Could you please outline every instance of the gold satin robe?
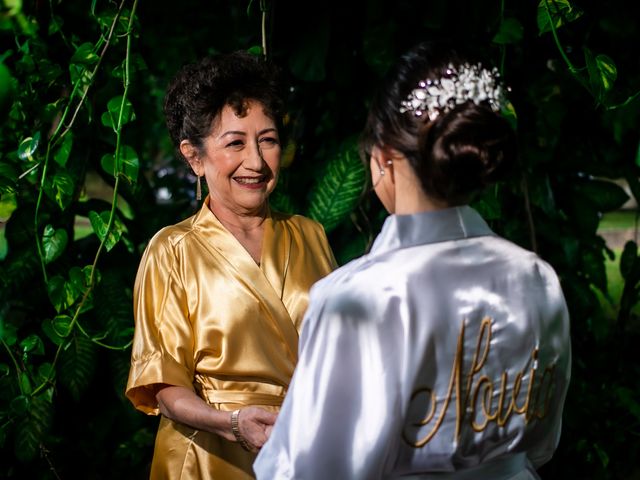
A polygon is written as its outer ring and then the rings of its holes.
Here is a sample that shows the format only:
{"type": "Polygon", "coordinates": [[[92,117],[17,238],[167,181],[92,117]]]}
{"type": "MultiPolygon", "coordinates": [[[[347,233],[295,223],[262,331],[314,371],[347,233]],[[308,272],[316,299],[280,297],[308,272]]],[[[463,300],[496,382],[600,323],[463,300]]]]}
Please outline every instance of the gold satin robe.
{"type": "MultiPolygon", "coordinates": [[[[191,388],[214,408],[227,411],[249,405],[258,406],[276,412],[282,403],[297,361],[298,336],[311,285],[337,266],[321,224],[301,216],[271,213],[265,221],[260,266],[210,211],[207,198],[200,212],[182,222],[159,231],[149,243],[141,261],[135,283],[134,299],[135,331],[130,372],[126,394],[136,408],[148,414],[159,415],[159,408],[155,397],[160,383],[191,388]]],[[[241,479],[254,477],[252,466],[255,455],[215,434],[195,429],[172,421],[162,416],[157,433],[151,472],[151,479],[241,479]]]]}

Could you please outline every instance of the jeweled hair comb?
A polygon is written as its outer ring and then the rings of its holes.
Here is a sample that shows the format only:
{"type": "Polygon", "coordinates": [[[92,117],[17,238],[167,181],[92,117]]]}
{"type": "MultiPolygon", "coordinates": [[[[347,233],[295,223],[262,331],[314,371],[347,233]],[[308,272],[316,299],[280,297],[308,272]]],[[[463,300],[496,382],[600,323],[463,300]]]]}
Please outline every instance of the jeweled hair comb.
{"type": "Polygon", "coordinates": [[[489,70],[483,67],[480,63],[473,65],[466,63],[457,67],[449,64],[443,76],[438,79],[427,79],[419,82],[418,88],[414,89],[401,104],[399,112],[412,112],[417,118],[426,114],[431,121],[435,120],[440,114],[447,113],[458,105],[471,101],[478,105],[486,102],[495,113],[499,111],[507,104],[506,91],[500,80],[500,74],[496,68],[489,70]]]}

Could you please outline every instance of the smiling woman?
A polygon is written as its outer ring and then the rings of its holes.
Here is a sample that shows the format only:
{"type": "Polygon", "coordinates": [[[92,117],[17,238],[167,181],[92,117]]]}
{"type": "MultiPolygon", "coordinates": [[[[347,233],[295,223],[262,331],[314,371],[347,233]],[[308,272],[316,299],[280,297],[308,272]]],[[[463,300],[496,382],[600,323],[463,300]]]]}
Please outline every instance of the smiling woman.
{"type": "Polygon", "coordinates": [[[277,182],[281,153],[279,127],[283,109],[273,67],[247,53],[237,52],[204,59],[196,64],[184,67],[169,86],[165,101],[166,124],[177,149],[199,179],[205,177],[209,191],[200,212],[178,224],[166,227],[151,239],[140,264],[134,290],[135,335],[126,394],[136,408],[148,414],[161,414],[150,478],[227,479],[252,478],[255,455],[267,439],[290,382],[297,359],[298,336],[311,285],[336,266],[321,224],[301,216],[280,214],[271,210],[267,201],[277,182]]]}

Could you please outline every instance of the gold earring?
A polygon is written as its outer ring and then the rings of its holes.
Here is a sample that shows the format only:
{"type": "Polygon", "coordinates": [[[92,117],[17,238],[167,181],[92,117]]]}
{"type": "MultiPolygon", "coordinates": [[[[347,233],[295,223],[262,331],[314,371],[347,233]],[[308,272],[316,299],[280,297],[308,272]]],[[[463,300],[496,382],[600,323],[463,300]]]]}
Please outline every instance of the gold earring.
{"type": "Polygon", "coordinates": [[[197,175],[196,190],[196,200],[199,201],[201,200],[202,196],[201,180],[201,176],[199,175],[197,175]]]}

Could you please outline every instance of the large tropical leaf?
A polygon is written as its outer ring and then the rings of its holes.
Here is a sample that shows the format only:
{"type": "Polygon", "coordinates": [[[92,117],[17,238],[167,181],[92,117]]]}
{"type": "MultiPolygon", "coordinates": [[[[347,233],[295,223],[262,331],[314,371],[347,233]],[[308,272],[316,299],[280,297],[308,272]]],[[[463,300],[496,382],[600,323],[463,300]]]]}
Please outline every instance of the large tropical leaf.
{"type": "Polygon", "coordinates": [[[81,335],[76,335],[71,341],[69,346],[61,352],[58,370],[58,377],[60,381],[69,391],[74,398],[79,401],[82,394],[87,388],[95,371],[96,361],[96,347],[90,340],[81,335]]]}
{"type": "Polygon", "coordinates": [[[51,425],[53,409],[49,395],[42,394],[32,398],[29,403],[29,407],[17,423],[15,431],[15,442],[14,447],[16,457],[22,461],[28,461],[34,459],[38,453],[40,444],[44,441],[46,435],[51,425]]]}
{"type": "Polygon", "coordinates": [[[351,213],[358,202],[365,183],[365,169],[359,157],[355,141],[349,141],[345,145],[333,159],[329,161],[325,172],[311,192],[309,209],[307,213],[309,217],[322,223],[326,232],[330,232],[351,213]]]}

